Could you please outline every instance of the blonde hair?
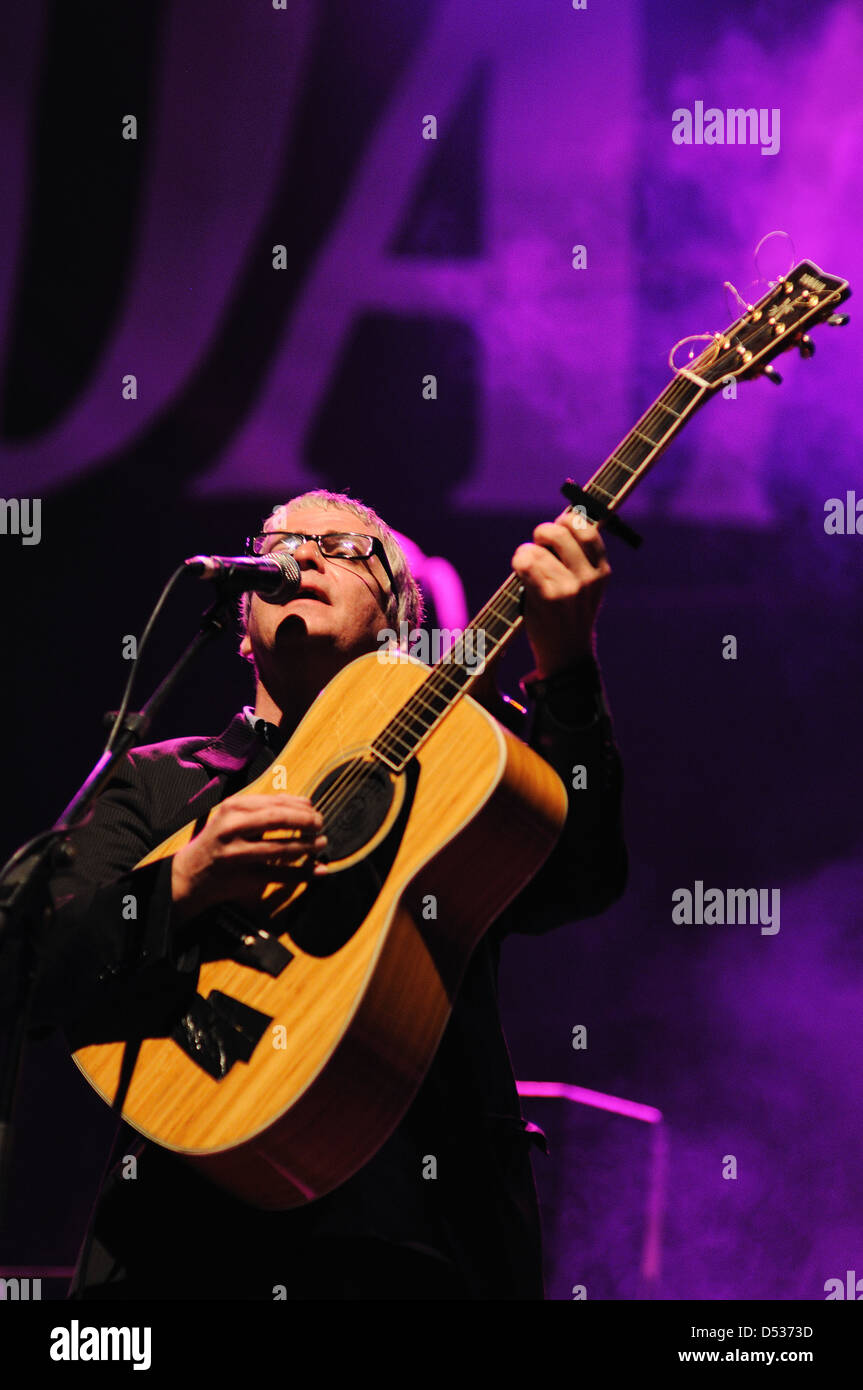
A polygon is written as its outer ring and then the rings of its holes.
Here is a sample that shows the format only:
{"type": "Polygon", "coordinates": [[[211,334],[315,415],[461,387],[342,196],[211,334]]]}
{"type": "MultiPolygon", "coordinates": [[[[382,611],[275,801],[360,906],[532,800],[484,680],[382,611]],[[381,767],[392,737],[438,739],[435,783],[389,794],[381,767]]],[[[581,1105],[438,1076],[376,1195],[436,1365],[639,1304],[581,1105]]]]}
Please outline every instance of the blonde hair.
{"type": "MultiPolygon", "coordinates": [[[[263,526],[280,512],[291,510],[334,510],[346,511],[354,515],[380,539],[395,580],[384,610],[388,625],[398,632],[403,621],[413,628],[420,623],[423,613],[423,600],[403,550],[388,526],[372,508],[347,495],[323,489],[313,489],[274,507],[263,526]]],[[[246,632],[249,607],[249,594],[243,594],[240,600],[239,613],[242,630],[246,632]]]]}

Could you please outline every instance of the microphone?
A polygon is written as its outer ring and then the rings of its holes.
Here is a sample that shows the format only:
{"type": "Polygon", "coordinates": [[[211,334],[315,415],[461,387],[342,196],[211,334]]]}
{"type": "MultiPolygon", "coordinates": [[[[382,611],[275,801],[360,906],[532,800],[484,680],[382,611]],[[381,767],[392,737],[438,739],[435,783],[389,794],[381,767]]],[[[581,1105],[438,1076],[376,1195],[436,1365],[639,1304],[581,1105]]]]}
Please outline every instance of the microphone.
{"type": "Polygon", "coordinates": [[[202,579],[215,581],[235,589],[237,593],[249,591],[258,593],[264,602],[276,604],[286,603],[296,595],[301,586],[301,569],[293,556],[283,553],[277,553],[267,556],[241,556],[197,555],[188,559],[184,563],[191,573],[202,579]]]}

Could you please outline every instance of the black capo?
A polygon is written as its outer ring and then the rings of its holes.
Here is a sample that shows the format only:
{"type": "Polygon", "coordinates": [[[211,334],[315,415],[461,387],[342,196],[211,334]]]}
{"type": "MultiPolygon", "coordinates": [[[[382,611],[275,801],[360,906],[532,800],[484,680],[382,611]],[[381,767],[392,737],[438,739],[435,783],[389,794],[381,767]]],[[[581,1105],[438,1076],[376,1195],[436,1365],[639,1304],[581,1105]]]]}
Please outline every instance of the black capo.
{"type": "Polygon", "coordinates": [[[634,549],[639,548],[644,538],[623,522],[596,497],[587,493],[570,478],[561,486],[561,492],[568,501],[584,510],[587,516],[594,521],[602,521],[610,532],[616,535],[634,549]]]}

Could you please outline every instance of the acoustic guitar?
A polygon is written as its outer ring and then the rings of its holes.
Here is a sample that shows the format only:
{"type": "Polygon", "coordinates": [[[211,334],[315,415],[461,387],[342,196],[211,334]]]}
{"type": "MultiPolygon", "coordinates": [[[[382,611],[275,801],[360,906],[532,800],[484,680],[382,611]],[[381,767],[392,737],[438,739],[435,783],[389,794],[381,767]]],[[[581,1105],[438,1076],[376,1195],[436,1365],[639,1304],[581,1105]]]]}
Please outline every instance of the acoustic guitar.
{"type": "MultiPolygon", "coordinates": [[[[246,794],[283,791],[309,797],[324,817],[329,873],[312,878],[309,865],[266,885],[255,917],[225,908],[200,970],[197,995],[170,1037],[127,1038],[80,1048],[74,1058],[95,1091],[144,1137],[182,1156],[216,1183],[259,1209],[286,1209],[308,1203],[340,1185],[371,1158],[402,1119],[430,1067],[470,956],[485,931],[543,864],[558,837],[567,813],[567,791],[552,768],[490,715],[469,693],[481,668],[445,656],[431,668],[412,658],[389,660],[375,652],[351,662],[323,690],[272,765],[245,789],[246,794]]],[[[582,490],[608,520],[696,409],[730,380],[755,377],[793,343],[811,353],[807,329],[823,321],[845,322],[834,310],[850,294],[849,286],[804,260],[682,368],[582,490]]],[[[470,624],[476,648],[492,660],[522,622],[522,585],[512,573],[470,624]]],[[[174,855],[196,832],[190,823],[151,851],[141,865],[174,855]]]]}

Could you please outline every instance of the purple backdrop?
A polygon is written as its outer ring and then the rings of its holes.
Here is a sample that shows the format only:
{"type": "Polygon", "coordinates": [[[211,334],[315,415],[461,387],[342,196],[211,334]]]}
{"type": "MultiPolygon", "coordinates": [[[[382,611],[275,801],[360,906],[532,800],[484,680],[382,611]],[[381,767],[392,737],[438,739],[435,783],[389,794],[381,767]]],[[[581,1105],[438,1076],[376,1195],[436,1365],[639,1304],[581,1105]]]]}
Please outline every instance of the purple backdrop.
{"type": "MultiPolygon", "coordinates": [[[[456,565],[475,610],[502,578],[515,545],[558,509],[562,478],[587,479],[668,379],[667,352],[683,336],[721,329],[738,314],[726,280],[750,300],[802,256],[859,285],[863,14],[851,1],[731,0],[724,6],[557,0],[268,4],[162,0],[114,7],[39,3],[15,13],[1,62],[2,497],[42,499],[41,544],[0,534],[0,568],[11,594],[6,691],[8,849],[52,819],[99,752],[99,718],[122,688],[122,635],[139,630],[163,578],[185,553],[235,549],[271,505],[307,485],[350,487],[422,547],[456,565]],[[676,111],[762,112],[773,143],[675,143],[676,111]],[[125,544],[137,558],[125,585],[106,566],[125,544]],[[437,377],[437,400],[422,398],[426,375],[437,377]]],[[[637,557],[610,541],[614,571],[598,645],[626,766],[631,882],[625,899],[602,918],[509,946],[503,965],[504,1018],[518,1076],[568,1081],[660,1107],[671,1135],[661,1297],[823,1299],[825,1281],[863,1268],[861,938],[860,535],[827,535],[824,504],[850,490],[862,499],[859,335],[851,328],[818,330],[814,363],[782,358],[783,389],[758,381],[710,404],[660,462],[626,510],[647,540],[637,557]],[[782,926],[675,924],[671,894],[695,884],[780,890],[782,926]],[[737,660],[722,658],[726,636],[737,637],[737,660]],[[571,1046],[576,1025],[587,1026],[587,1048],[571,1046]]],[[[545,1217],[550,1298],[635,1298],[648,1175],[646,1126],[535,1099],[524,1110],[548,1129],[554,1155],[536,1164],[545,1217]]],[[[106,1120],[54,1040],[32,1049],[25,1088],[17,1224],[1,1249],[5,1266],[72,1260],[104,1152],[106,1120]]],[[[223,648],[168,708],[156,736],[219,730],[247,695],[245,667],[223,648]]],[[[201,606],[195,594],[174,605],[150,673],[155,680],[201,606]]],[[[529,665],[525,649],[509,658],[509,684],[529,665]]]]}

